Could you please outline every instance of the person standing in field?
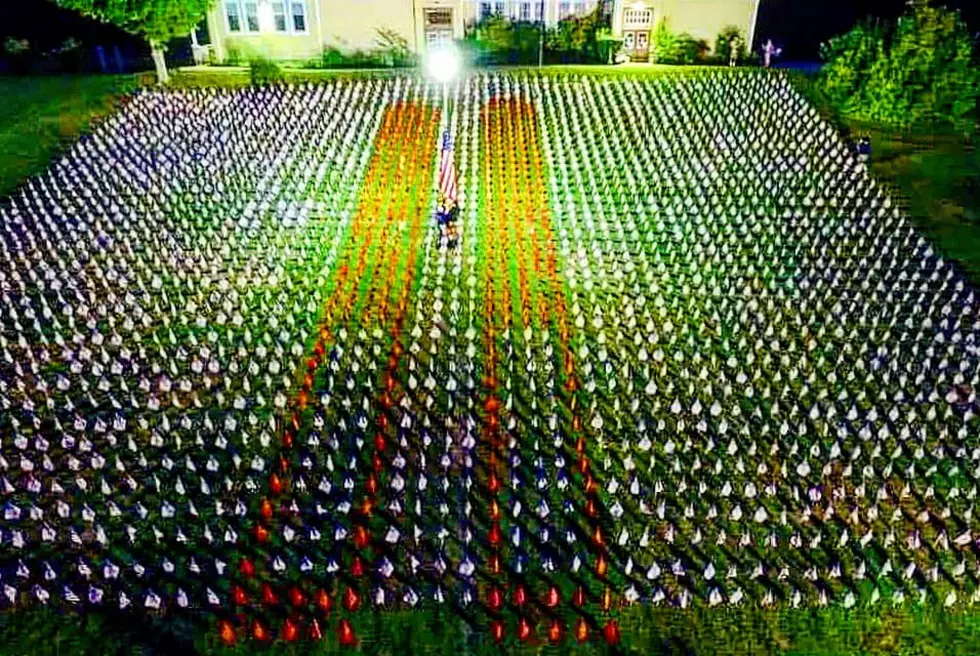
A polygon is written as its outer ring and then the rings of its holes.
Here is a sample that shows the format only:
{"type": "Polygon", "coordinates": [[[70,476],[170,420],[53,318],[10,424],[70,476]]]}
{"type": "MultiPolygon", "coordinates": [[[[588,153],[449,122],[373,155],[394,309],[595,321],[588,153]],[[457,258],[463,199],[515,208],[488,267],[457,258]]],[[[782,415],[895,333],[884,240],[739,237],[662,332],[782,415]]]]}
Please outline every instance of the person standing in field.
{"type": "Polygon", "coordinates": [[[762,49],[764,68],[770,68],[774,57],[778,57],[781,53],[781,48],[779,48],[769,39],[764,45],[762,49]]]}
{"type": "Polygon", "coordinates": [[[730,50],[729,55],[729,67],[734,67],[737,65],[739,46],[742,44],[738,35],[734,35],[731,39],[729,45],[730,50]]]}

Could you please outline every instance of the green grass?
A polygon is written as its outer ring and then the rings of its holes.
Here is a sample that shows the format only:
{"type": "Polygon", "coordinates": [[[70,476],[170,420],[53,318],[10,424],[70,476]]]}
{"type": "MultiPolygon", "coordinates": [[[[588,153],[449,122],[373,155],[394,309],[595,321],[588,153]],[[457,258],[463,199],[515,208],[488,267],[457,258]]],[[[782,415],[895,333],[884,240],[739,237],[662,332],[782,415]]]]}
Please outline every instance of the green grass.
{"type": "MultiPolygon", "coordinates": [[[[947,611],[934,605],[893,609],[884,605],[873,610],[846,611],[841,609],[764,611],[759,609],[685,610],[644,607],[619,612],[625,653],[730,654],[941,654],[945,656],[977,653],[980,642],[980,614],[975,611],[947,611]]],[[[870,133],[873,144],[872,172],[891,186],[919,227],[950,257],[957,261],[975,283],[980,282],[980,157],[969,140],[948,132],[906,133],[836,119],[837,124],[849,126],[854,134],[870,133]]],[[[329,653],[336,650],[336,610],[324,626],[326,639],[320,647],[278,645],[262,650],[250,644],[229,650],[216,646],[213,633],[189,623],[157,620],[111,612],[65,613],[42,609],[0,613],[0,654],[61,654],[206,653],[329,653]]],[[[119,98],[143,81],[138,77],[77,77],[0,79],[0,195],[6,194],[27,176],[43,171],[52,157],[118,104],[119,98]]],[[[604,653],[606,649],[597,641],[573,649],[567,639],[561,648],[508,644],[502,649],[486,641],[485,635],[468,634],[460,620],[444,611],[427,610],[414,613],[357,614],[354,626],[362,640],[358,652],[394,654],[604,653]]],[[[247,69],[213,69],[182,70],[175,75],[176,86],[246,86],[249,78],[247,69]]],[[[540,71],[545,75],[593,74],[654,76],[685,71],[691,67],[642,66],[618,67],[586,66],[552,66],[540,71]]],[[[301,81],[404,74],[398,71],[306,70],[285,69],[287,81],[301,81]]]]}
{"type": "Polygon", "coordinates": [[[868,134],[872,140],[873,155],[871,169],[876,178],[890,185],[916,224],[939,248],[941,252],[956,262],[975,284],[980,284],[980,155],[974,145],[960,135],[949,132],[905,133],[855,123],[851,125],[852,134],[868,134]]]}
{"type": "Polygon", "coordinates": [[[55,155],[89,129],[97,118],[112,111],[123,95],[137,86],[140,76],[46,76],[19,78],[0,77],[0,156],[0,196],[8,194],[25,178],[43,171],[55,155]]]}
{"type": "Polygon", "coordinates": [[[823,116],[839,129],[855,136],[870,135],[872,144],[871,172],[879,181],[888,185],[893,195],[921,231],[930,238],[944,256],[954,261],[974,285],[980,285],[980,155],[975,148],[978,134],[964,135],[946,127],[905,131],[860,121],[840,114],[819,94],[812,76],[791,73],[793,83],[820,111],[823,116]]]}
{"type": "MultiPolygon", "coordinates": [[[[490,71],[494,70],[552,76],[589,75],[652,77],[706,70],[706,66],[678,66],[642,64],[612,66],[598,65],[553,65],[541,67],[530,66],[501,67],[480,69],[490,71]]],[[[220,66],[216,67],[190,67],[178,70],[173,75],[172,85],[183,88],[198,88],[203,87],[236,88],[248,86],[250,82],[249,68],[245,66],[220,66]]],[[[334,79],[360,79],[385,78],[414,75],[416,70],[399,68],[382,69],[313,69],[287,66],[280,67],[285,81],[294,83],[313,82],[334,79]]]]}
{"type": "MultiPolygon", "coordinates": [[[[471,631],[458,617],[446,610],[405,611],[378,613],[363,611],[351,616],[359,642],[356,648],[340,649],[334,629],[339,617],[334,610],[324,623],[324,640],[318,643],[260,645],[245,640],[230,648],[217,643],[216,636],[182,621],[138,619],[115,613],[64,614],[50,609],[36,609],[0,615],[0,654],[56,655],[172,653],[176,651],[205,654],[327,654],[331,653],[412,654],[462,654],[494,656],[501,653],[528,654],[600,654],[615,653],[597,636],[580,646],[568,635],[558,647],[545,642],[543,627],[538,627],[539,644],[519,644],[514,639],[512,626],[502,647],[492,643],[484,630],[471,631]]],[[[968,611],[948,611],[931,605],[893,609],[884,605],[875,609],[769,610],[754,608],[731,608],[718,610],[662,608],[637,606],[619,611],[623,639],[616,652],[630,654],[725,654],[829,656],[839,654],[911,654],[951,656],[975,654],[980,640],[980,614],[968,611]]]]}

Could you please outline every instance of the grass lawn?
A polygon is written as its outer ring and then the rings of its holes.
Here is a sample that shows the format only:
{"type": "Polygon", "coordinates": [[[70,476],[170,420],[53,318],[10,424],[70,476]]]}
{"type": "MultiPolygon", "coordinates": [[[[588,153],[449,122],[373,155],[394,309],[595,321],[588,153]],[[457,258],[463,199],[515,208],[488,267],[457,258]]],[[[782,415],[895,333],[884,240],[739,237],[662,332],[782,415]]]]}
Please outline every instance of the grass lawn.
{"type": "Polygon", "coordinates": [[[111,111],[122,95],[136,87],[139,80],[139,76],[40,76],[26,78],[0,77],[0,153],[0,196],[10,193],[22,180],[45,169],[54,155],[90,128],[94,119],[111,111]]]}
{"type": "MultiPolygon", "coordinates": [[[[772,611],[746,607],[721,610],[632,607],[619,612],[624,653],[731,654],[974,654],[980,641],[980,614],[972,610],[946,611],[933,601],[921,607],[910,604],[894,610],[884,601],[876,608],[772,611]]],[[[971,146],[955,135],[908,135],[854,124],[854,133],[870,132],[874,145],[873,171],[881,179],[893,184],[919,225],[947,254],[960,262],[975,282],[980,280],[980,162],[971,146]]],[[[125,614],[111,610],[76,614],[36,608],[17,612],[0,611],[0,654],[253,653],[331,653],[338,650],[336,631],[337,611],[326,619],[322,644],[274,645],[266,650],[249,642],[233,650],[216,646],[210,617],[197,622],[169,617],[148,619],[145,613],[125,614]]],[[[0,196],[12,190],[23,178],[44,170],[53,155],[85,131],[97,117],[112,110],[124,94],[139,85],[141,78],[129,76],[0,79],[0,92],[7,101],[0,106],[0,196]]],[[[508,643],[501,647],[487,640],[484,625],[479,633],[469,631],[456,615],[435,608],[411,613],[360,613],[355,628],[361,639],[357,652],[393,654],[605,653],[607,648],[599,639],[574,648],[568,639],[559,647],[508,643]]],[[[249,82],[248,69],[197,68],[177,72],[174,81],[179,87],[244,86],[249,82]]],[[[545,67],[542,74],[664,75],[690,67],[636,66],[569,66],[545,67]]],[[[288,69],[285,74],[290,81],[400,74],[387,71],[324,71],[288,69]]]]}
{"type": "Polygon", "coordinates": [[[595,638],[581,645],[568,638],[558,647],[547,644],[518,644],[512,636],[501,646],[489,640],[484,631],[469,631],[462,620],[444,609],[407,613],[360,614],[356,626],[358,646],[342,649],[332,628],[337,618],[326,618],[323,642],[261,646],[249,640],[231,647],[218,644],[215,635],[187,624],[161,620],[151,621],[119,613],[67,615],[51,610],[39,609],[0,614],[0,654],[148,654],[152,653],[287,654],[370,653],[375,654],[469,654],[474,656],[504,653],[528,654],[694,654],[763,656],[781,654],[824,656],[843,654],[913,654],[950,656],[974,654],[980,641],[980,617],[975,612],[949,611],[935,606],[844,610],[838,607],[819,610],[768,610],[745,608],[718,610],[636,607],[620,612],[623,640],[616,651],[595,638]]]}
{"type": "Polygon", "coordinates": [[[958,262],[974,283],[980,282],[980,156],[975,147],[960,135],[944,133],[899,133],[873,126],[854,124],[851,131],[855,134],[869,134],[872,139],[873,156],[871,166],[873,173],[878,179],[891,185],[918,227],[932,239],[946,256],[958,262]]]}
{"type": "Polygon", "coordinates": [[[946,257],[955,260],[974,285],[980,284],[980,154],[976,149],[977,134],[966,136],[941,127],[933,130],[904,131],[850,119],[835,112],[819,95],[814,86],[812,76],[791,73],[791,78],[799,90],[810,98],[825,117],[841,130],[849,131],[855,138],[864,135],[871,136],[872,148],[871,169],[876,178],[890,187],[895,197],[920,230],[927,235],[946,257]]]}
{"type": "MultiPolygon", "coordinates": [[[[642,77],[659,76],[707,69],[703,66],[676,66],[649,64],[623,64],[614,66],[594,65],[552,65],[541,67],[527,66],[500,67],[484,69],[505,71],[509,73],[522,72],[552,76],[577,75],[638,76],[642,77]]],[[[173,75],[172,85],[188,88],[211,87],[232,88],[248,86],[250,82],[249,66],[195,66],[179,69],[173,75]]],[[[383,78],[412,74],[411,69],[315,69],[286,66],[281,67],[284,79],[290,82],[313,82],[341,78],[383,78]]]]}

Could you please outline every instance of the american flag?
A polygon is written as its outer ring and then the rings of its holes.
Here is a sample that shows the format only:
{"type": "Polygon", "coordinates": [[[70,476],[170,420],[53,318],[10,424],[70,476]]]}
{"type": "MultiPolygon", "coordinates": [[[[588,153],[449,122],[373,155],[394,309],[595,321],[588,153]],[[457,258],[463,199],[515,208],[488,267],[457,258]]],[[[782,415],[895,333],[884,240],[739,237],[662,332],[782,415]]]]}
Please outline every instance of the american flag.
{"type": "Polygon", "coordinates": [[[457,202],[457,179],[455,166],[452,140],[448,128],[443,134],[442,149],[439,173],[439,193],[444,204],[447,209],[455,206],[457,202]]]}

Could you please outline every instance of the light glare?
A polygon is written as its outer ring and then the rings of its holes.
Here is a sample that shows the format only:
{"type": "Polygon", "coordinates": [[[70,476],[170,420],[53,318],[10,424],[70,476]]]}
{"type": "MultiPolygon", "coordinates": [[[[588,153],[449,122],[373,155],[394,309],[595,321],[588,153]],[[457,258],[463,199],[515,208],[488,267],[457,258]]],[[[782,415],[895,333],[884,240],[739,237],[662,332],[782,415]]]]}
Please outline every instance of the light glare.
{"type": "Polygon", "coordinates": [[[461,63],[459,54],[454,47],[447,46],[443,46],[428,52],[426,58],[426,70],[429,76],[437,82],[444,84],[451,82],[458,74],[461,67],[461,63]]]}

